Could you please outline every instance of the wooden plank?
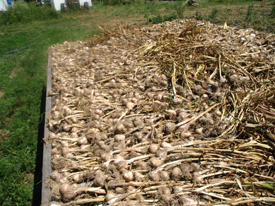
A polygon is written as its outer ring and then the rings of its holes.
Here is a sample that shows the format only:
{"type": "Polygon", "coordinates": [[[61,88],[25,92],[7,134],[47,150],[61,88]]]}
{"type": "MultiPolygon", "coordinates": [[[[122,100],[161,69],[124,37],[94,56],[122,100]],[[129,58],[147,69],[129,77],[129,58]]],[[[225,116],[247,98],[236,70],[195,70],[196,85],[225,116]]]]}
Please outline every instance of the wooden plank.
{"type": "MultiPolygon", "coordinates": [[[[45,144],[45,141],[43,144],[43,156],[42,175],[42,188],[41,193],[42,191],[41,200],[41,205],[44,206],[49,206],[51,201],[52,193],[50,189],[46,187],[46,183],[49,178],[49,174],[50,175],[52,171],[51,164],[51,152],[50,154],[51,148],[51,144],[45,144]]],[[[50,49],[49,51],[48,58],[47,77],[46,101],[45,116],[44,135],[44,139],[50,135],[50,132],[47,127],[47,121],[48,115],[52,107],[52,98],[48,96],[48,92],[51,91],[52,83],[51,81],[52,77],[51,62],[51,58],[50,49]]]]}

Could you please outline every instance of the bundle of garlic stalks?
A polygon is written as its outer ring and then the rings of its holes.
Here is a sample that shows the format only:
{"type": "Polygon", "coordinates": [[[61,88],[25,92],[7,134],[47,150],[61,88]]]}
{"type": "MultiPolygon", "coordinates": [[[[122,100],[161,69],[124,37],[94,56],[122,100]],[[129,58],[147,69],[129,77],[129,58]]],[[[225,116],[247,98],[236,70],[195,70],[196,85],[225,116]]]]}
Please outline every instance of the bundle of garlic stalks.
{"type": "Polygon", "coordinates": [[[274,129],[275,121],[275,106],[274,67],[275,63],[274,46],[275,35],[259,33],[251,29],[245,30],[215,25],[205,22],[195,22],[188,20],[176,20],[156,25],[137,27],[125,27],[119,26],[115,29],[102,29],[102,36],[87,42],[62,43],[51,47],[53,75],[51,95],[54,101],[49,117],[48,126],[52,133],[45,141],[52,144],[52,165],[53,171],[48,185],[53,191],[52,205],[83,205],[95,203],[114,205],[259,205],[273,205],[275,201],[274,129]]]}

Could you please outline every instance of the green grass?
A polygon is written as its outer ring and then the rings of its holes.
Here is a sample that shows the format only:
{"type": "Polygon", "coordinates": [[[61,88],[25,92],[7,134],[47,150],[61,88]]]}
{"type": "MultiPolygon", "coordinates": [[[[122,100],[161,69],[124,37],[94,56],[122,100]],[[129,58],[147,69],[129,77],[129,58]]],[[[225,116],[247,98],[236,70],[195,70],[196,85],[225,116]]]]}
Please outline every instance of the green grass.
{"type": "Polygon", "coordinates": [[[275,20],[274,16],[275,10],[275,0],[260,1],[242,0],[244,1],[230,0],[201,0],[199,6],[195,7],[188,7],[188,9],[185,13],[187,18],[194,18],[198,20],[203,20],[210,21],[216,24],[221,24],[225,22],[230,26],[236,26],[242,28],[253,28],[257,30],[262,31],[274,33],[275,31],[275,20]]]}
{"type": "Polygon", "coordinates": [[[202,7],[206,7],[220,5],[246,5],[247,3],[251,3],[251,0],[201,0],[200,2],[200,6],[202,7]]]}
{"type": "Polygon", "coordinates": [[[47,54],[49,46],[56,43],[61,43],[66,40],[69,41],[75,41],[79,39],[84,39],[93,34],[98,32],[97,28],[93,25],[89,27],[79,25],[76,19],[64,18],[63,21],[33,22],[32,24],[28,24],[5,27],[2,27],[0,36],[2,45],[0,51],[0,89],[5,95],[1,97],[0,106],[0,139],[1,137],[0,147],[0,205],[32,205],[33,181],[33,175],[35,172],[35,166],[37,149],[38,131],[39,124],[41,120],[40,109],[43,88],[45,88],[46,82],[47,54]],[[2,54],[2,53],[22,48],[30,44],[33,44],[26,49],[13,54],[2,54]]]}
{"type": "Polygon", "coordinates": [[[182,1],[171,3],[148,3],[132,5],[123,5],[105,6],[96,2],[89,11],[69,11],[65,14],[61,14],[48,8],[31,6],[20,5],[16,11],[0,12],[0,92],[4,94],[0,98],[0,205],[32,205],[33,189],[36,193],[34,182],[34,177],[36,166],[37,145],[39,145],[39,125],[42,117],[40,113],[41,101],[46,84],[46,74],[48,49],[51,45],[64,42],[88,39],[99,32],[97,25],[110,27],[116,23],[139,24],[148,23],[148,15],[152,18],[159,18],[160,22],[164,20],[170,20],[176,17],[181,18],[186,17],[201,20],[209,20],[215,23],[220,23],[227,21],[229,25],[236,25],[240,27],[253,27],[263,31],[274,32],[275,18],[274,1],[270,0],[265,2],[253,2],[253,7],[250,1],[219,1],[201,0],[199,7],[182,7],[182,1]],[[23,48],[31,44],[26,49],[10,54],[3,53],[23,48]],[[262,16],[256,19],[255,16],[262,16]]]}

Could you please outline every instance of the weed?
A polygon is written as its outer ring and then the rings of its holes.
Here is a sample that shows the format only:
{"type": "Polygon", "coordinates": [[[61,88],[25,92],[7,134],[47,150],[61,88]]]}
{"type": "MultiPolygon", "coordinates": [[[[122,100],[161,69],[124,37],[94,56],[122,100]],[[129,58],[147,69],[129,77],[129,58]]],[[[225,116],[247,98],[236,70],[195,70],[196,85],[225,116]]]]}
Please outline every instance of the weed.
{"type": "Polygon", "coordinates": [[[153,16],[149,15],[148,11],[144,16],[143,18],[147,19],[147,21],[148,23],[153,21],[152,17],[153,16]]]}
{"type": "Polygon", "coordinates": [[[268,24],[267,26],[267,30],[270,32],[275,33],[275,23],[271,24],[268,24]]]}
{"type": "Polygon", "coordinates": [[[165,14],[163,18],[163,22],[167,21],[171,21],[178,18],[175,12],[171,12],[173,13],[167,15],[165,14]]]}
{"type": "Polygon", "coordinates": [[[162,16],[161,15],[157,15],[157,16],[152,18],[152,22],[150,23],[157,24],[164,22],[164,20],[162,16]]]}
{"type": "Polygon", "coordinates": [[[170,13],[172,14],[164,15],[164,21],[171,21],[175,19],[179,18],[175,12],[170,13]]]}
{"type": "Polygon", "coordinates": [[[275,18],[275,6],[273,6],[272,9],[271,13],[269,15],[270,18],[275,18]]]}
{"type": "Polygon", "coordinates": [[[209,16],[209,20],[214,21],[216,20],[218,12],[218,10],[215,6],[215,8],[213,8],[211,14],[209,16]]]}
{"type": "Polygon", "coordinates": [[[195,17],[196,20],[203,20],[203,17],[201,13],[197,11],[195,17]]]}
{"type": "Polygon", "coordinates": [[[254,9],[254,5],[252,4],[250,4],[247,9],[246,20],[251,23],[253,24],[256,18],[256,13],[254,9]]]}
{"type": "Polygon", "coordinates": [[[184,15],[184,9],[185,11],[186,4],[182,4],[180,5],[175,5],[175,9],[177,16],[179,19],[183,19],[184,17],[183,13],[184,15]]]}
{"type": "Polygon", "coordinates": [[[54,8],[46,6],[36,7],[34,3],[27,4],[25,3],[17,3],[15,9],[14,7],[14,11],[10,6],[8,9],[8,11],[4,12],[0,12],[0,25],[7,25],[21,23],[26,23],[34,21],[44,21],[52,19],[57,19],[59,16],[58,12],[56,12],[54,8]]]}
{"type": "Polygon", "coordinates": [[[153,24],[157,24],[167,21],[171,21],[178,18],[177,14],[174,12],[170,13],[172,14],[164,14],[162,17],[160,14],[155,17],[151,17],[149,14],[147,14],[143,17],[146,18],[148,22],[153,24]]]}
{"type": "Polygon", "coordinates": [[[242,15],[246,14],[245,13],[242,9],[239,14],[242,15]]]}
{"type": "MultiPolygon", "coordinates": [[[[241,24],[242,21],[240,19],[236,19],[234,22],[235,25],[237,25],[241,24]]],[[[232,25],[233,23],[233,21],[229,21],[231,22],[232,25]]],[[[228,23],[229,25],[229,22],[228,23]]]]}
{"type": "MultiPolygon", "coordinates": [[[[158,14],[157,16],[153,17],[151,16],[153,15],[148,13],[150,12],[146,12],[145,16],[143,17],[147,19],[147,22],[155,24],[161,23],[167,21],[171,21],[175,19],[183,19],[184,17],[184,11],[187,4],[185,3],[187,2],[180,2],[173,5],[172,5],[173,7],[172,8],[176,11],[169,14],[163,14],[165,15],[158,14]]],[[[150,10],[151,12],[149,13],[155,13],[157,8],[158,8],[158,4],[153,3],[154,4],[151,4],[150,10]]],[[[168,3],[167,5],[169,5],[168,3]]]]}
{"type": "Polygon", "coordinates": [[[259,31],[263,31],[264,29],[265,28],[261,25],[256,25],[252,28],[259,31]]]}

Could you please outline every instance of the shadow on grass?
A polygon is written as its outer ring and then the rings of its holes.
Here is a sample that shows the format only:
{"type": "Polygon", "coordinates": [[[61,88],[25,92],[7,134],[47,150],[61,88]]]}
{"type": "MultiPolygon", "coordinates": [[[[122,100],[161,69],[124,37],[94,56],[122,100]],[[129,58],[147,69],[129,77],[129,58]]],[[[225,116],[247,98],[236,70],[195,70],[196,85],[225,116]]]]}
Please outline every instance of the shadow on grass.
{"type": "Polygon", "coordinates": [[[42,175],[43,155],[43,140],[44,134],[45,114],[46,94],[46,88],[47,87],[43,86],[42,91],[41,101],[40,110],[40,118],[41,118],[39,122],[38,135],[36,159],[36,165],[34,177],[33,197],[32,206],[36,206],[41,205],[41,201],[42,183],[42,175]]]}

